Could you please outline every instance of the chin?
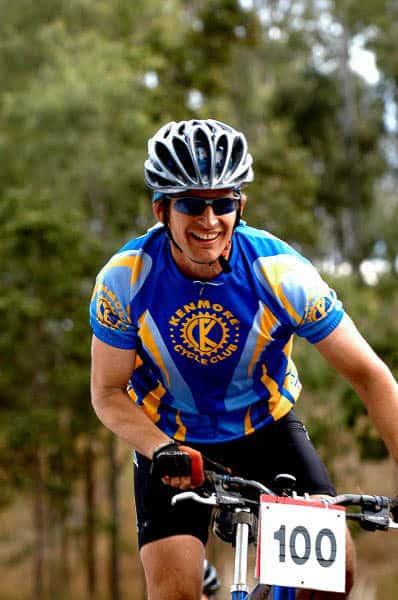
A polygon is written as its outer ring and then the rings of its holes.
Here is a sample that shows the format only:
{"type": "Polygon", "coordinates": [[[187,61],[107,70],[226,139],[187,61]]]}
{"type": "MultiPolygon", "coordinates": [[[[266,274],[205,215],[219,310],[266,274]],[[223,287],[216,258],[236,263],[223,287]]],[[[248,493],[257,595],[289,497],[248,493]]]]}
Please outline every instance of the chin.
{"type": "Polygon", "coordinates": [[[209,263],[213,262],[217,260],[222,251],[220,250],[221,251],[213,252],[215,251],[210,252],[206,253],[208,252],[198,253],[196,254],[199,260],[202,260],[208,263],[209,263]]]}

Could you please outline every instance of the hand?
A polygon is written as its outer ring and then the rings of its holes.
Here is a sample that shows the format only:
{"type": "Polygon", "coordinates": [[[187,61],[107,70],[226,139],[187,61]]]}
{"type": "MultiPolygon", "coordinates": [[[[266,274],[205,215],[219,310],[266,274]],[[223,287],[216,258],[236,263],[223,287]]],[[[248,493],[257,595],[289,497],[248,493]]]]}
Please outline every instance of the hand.
{"type": "Polygon", "coordinates": [[[194,487],[198,487],[204,483],[204,471],[202,454],[198,451],[186,446],[179,445],[174,442],[170,442],[169,444],[160,446],[153,454],[151,473],[158,477],[167,485],[181,489],[188,489],[194,487]]]}

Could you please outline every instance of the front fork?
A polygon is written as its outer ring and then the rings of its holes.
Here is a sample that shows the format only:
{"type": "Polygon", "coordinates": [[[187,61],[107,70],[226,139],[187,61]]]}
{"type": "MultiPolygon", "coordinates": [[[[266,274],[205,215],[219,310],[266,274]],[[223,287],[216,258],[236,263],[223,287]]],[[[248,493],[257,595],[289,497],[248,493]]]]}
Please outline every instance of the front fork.
{"type": "Polygon", "coordinates": [[[235,559],[234,566],[233,583],[231,587],[231,600],[295,600],[295,590],[291,588],[284,588],[277,586],[272,586],[271,596],[268,595],[270,590],[268,586],[260,584],[256,586],[249,596],[247,581],[247,566],[248,556],[249,534],[250,526],[247,517],[250,513],[249,509],[236,509],[235,513],[237,522],[235,538],[235,559]]]}
{"type": "Polygon", "coordinates": [[[293,588],[286,588],[277,586],[273,586],[272,589],[271,596],[268,598],[271,600],[295,600],[296,596],[295,591],[293,588]]]}

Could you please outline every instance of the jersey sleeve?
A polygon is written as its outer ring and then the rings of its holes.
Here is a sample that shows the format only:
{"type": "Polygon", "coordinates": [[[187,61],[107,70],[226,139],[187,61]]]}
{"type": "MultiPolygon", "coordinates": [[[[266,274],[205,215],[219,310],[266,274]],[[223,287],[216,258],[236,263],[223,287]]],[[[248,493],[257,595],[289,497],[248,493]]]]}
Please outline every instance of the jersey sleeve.
{"type": "Polygon", "coordinates": [[[149,256],[139,252],[130,250],[116,254],[98,274],[90,305],[90,322],[94,335],[102,341],[112,346],[123,349],[133,349],[137,348],[138,328],[132,315],[131,307],[135,297],[141,288],[149,272],[151,265],[151,260],[149,256]]]}
{"type": "Polygon", "coordinates": [[[284,320],[292,327],[292,331],[312,343],[317,343],[330,334],[340,322],[344,314],[344,310],[342,304],[335,293],[322,278],[317,270],[309,261],[297,254],[286,254],[258,259],[255,267],[259,278],[263,285],[277,300],[284,320]]]}

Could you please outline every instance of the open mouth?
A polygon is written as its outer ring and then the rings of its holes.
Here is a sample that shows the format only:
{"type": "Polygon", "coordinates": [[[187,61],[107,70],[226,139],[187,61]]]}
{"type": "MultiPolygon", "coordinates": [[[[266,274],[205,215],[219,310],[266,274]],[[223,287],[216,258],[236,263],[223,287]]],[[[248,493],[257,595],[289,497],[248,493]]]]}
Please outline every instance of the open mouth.
{"type": "Polygon", "coordinates": [[[191,232],[192,237],[197,240],[204,242],[212,242],[216,240],[220,235],[220,233],[219,232],[213,233],[208,233],[200,232],[202,233],[195,232],[191,232]]]}

